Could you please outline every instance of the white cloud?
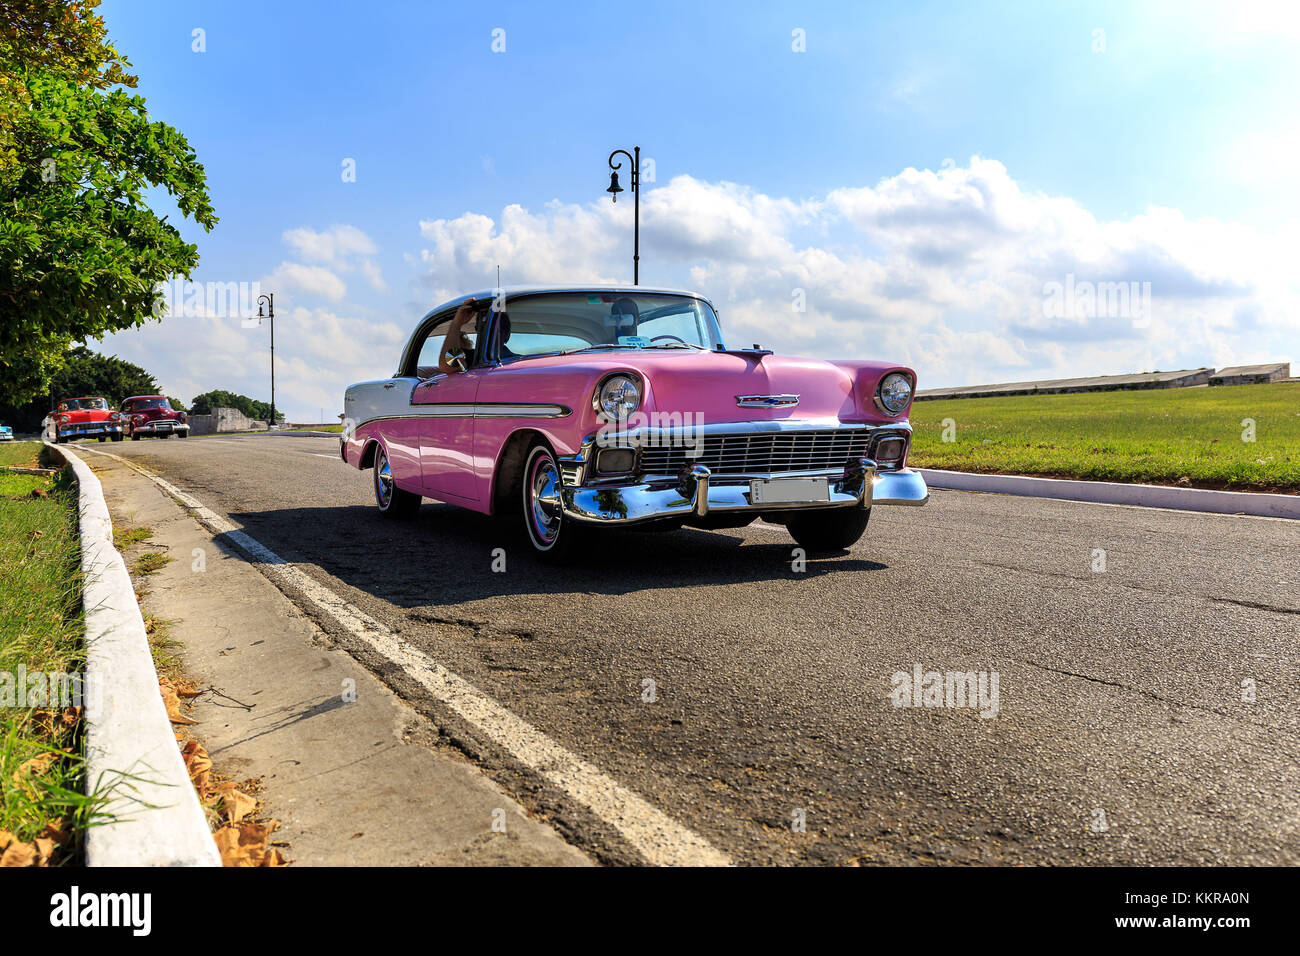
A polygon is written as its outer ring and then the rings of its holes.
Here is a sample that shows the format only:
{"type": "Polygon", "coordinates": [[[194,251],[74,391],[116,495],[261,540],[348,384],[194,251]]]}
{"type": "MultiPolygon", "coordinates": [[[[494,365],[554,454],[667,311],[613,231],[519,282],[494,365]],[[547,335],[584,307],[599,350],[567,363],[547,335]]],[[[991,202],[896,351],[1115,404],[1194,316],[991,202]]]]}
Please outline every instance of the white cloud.
{"type": "Polygon", "coordinates": [[[305,226],[287,230],[282,235],[282,239],[297,251],[300,258],[308,261],[330,263],[343,263],[356,256],[373,256],[378,250],[374,242],[359,228],[349,225],[334,225],[323,231],[317,231],[305,226]]]}
{"type": "MultiPolygon", "coordinates": [[[[680,177],[646,191],[642,205],[642,283],[696,289],[718,305],[726,337],[734,345],[760,344],[794,355],[891,359],[917,367],[923,387],[1275,360],[1295,361],[1300,295],[1292,255],[1300,243],[1300,222],[1268,232],[1212,219],[1190,219],[1176,209],[1153,207],[1127,219],[1103,220],[1069,197],[1046,195],[1020,185],[998,161],[976,157],[964,165],[947,162],[936,170],[906,169],[871,186],[847,186],[810,199],[769,196],[746,186],[680,177]],[[1151,283],[1149,315],[1098,316],[1044,310],[1046,285],[1075,281],[1151,283]],[[803,289],[807,311],[792,310],[795,289],[803,289]]],[[[349,382],[390,374],[407,335],[425,309],[458,294],[494,287],[498,263],[506,284],[625,283],[631,280],[632,203],[551,203],[534,210],[510,204],[496,218],[476,212],[419,222],[424,247],[402,257],[415,273],[419,299],[395,310],[380,300],[386,286],[376,264],[377,246],[355,226],[288,230],[284,240],[296,253],[260,281],[263,289],[277,291],[277,400],[298,420],[336,412],[349,382]]],[[[236,319],[176,319],[106,339],[104,347],[157,373],[168,392],[186,398],[215,387],[267,398],[266,330],[243,330],[236,319]]]]}
{"type": "MultiPolygon", "coordinates": [[[[964,167],[948,161],[937,170],[907,169],[872,186],[840,188],[814,200],[772,197],[733,183],[707,183],[684,175],[645,193],[642,211],[642,283],[695,288],[718,303],[729,340],[745,344],[757,341],[790,353],[829,357],[876,357],[908,362],[919,369],[924,384],[942,385],[1296,357],[1289,325],[1300,301],[1287,258],[1297,226],[1272,234],[1210,219],[1191,220],[1175,209],[1152,207],[1129,219],[1102,221],[1073,199],[1027,190],[996,160],[975,157],[964,167]],[[1047,314],[1044,289],[1073,275],[1078,282],[1150,284],[1150,310],[1115,315],[1047,314]],[[807,312],[792,311],[794,289],[804,289],[807,312]]],[[[498,262],[508,284],[628,281],[630,270],[631,203],[552,204],[534,213],[512,204],[498,221],[478,213],[422,223],[424,281],[438,299],[493,285],[498,262]]]]}
{"type": "Polygon", "coordinates": [[[313,266],[285,261],[281,263],[273,273],[263,282],[263,286],[271,289],[284,288],[302,293],[310,297],[322,297],[332,302],[337,302],[343,299],[347,291],[346,283],[339,276],[329,269],[322,266],[313,266]]]}

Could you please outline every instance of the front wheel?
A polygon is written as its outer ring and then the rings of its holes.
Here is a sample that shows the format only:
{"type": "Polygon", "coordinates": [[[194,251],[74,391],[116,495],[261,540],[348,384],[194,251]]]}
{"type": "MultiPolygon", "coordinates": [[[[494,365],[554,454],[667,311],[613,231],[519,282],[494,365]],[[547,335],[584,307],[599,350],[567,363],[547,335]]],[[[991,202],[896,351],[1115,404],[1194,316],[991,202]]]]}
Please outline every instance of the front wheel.
{"type": "Polygon", "coordinates": [[[132,441],[138,441],[141,439],[141,435],[133,432],[130,436],[132,441]]]}
{"type": "Polygon", "coordinates": [[[402,490],[395,485],[390,464],[383,446],[376,446],[374,464],[374,487],[377,504],[383,516],[393,518],[409,518],[417,512],[421,503],[421,496],[402,490]]]}
{"type": "Polygon", "coordinates": [[[586,535],[586,529],[564,516],[561,496],[562,476],[556,459],[548,445],[539,441],[529,451],[524,468],[522,486],[523,519],[529,540],[539,558],[556,563],[568,560],[578,551],[586,535]]]}
{"type": "Polygon", "coordinates": [[[175,433],[178,438],[186,438],[188,435],[188,431],[180,431],[175,433]]]}
{"type": "Polygon", "coordinates": [[[859,540],[866,530],[871,510],[851,509],[828,510],[794,513],[786,520],[787,529],[796,542],[811,552],[843,551],[849,548],[859,540]]]}

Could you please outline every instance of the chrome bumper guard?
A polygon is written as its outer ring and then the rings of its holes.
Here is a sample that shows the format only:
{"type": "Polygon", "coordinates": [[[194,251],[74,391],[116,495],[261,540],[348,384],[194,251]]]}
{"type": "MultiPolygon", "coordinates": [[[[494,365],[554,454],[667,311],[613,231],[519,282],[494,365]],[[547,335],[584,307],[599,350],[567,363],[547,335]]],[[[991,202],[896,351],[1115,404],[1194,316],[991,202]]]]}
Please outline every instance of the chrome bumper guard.
{"type": "Polygon", "coordinates": [[[151,432],[155,433],[184,431],[188,431],[190,426],[186,424],[165,425],[151,423],[134,426],[134,432],[144,433],[151,432]]]}
{"type": "Polygon", "coordinates": [[[78,436],[108,434],[121,432],[121,425],[116,423],[99,423],[62,425],[57,428],[57,434],[64,436],[78,436]]]}
{"type": "Polygon", "coordinates": [[[755,504],[750,500],[751,480],[732,477],[715,478],[706,466],[696,464],[672,487],[661,483],[618,486],[562,486],[561,493],[565,515],[581,522],[605,524],[628,524],[674,517],[703,517],[714,512],[751,511],[755,513],[854,507],[867,509],[877,505],[924,505],[930,496],[922,475],[909,469],[880,472],[872,459],[862,458],[849,463],[841,477],[829,479],[829,500],[773,504],[755,504]]]}

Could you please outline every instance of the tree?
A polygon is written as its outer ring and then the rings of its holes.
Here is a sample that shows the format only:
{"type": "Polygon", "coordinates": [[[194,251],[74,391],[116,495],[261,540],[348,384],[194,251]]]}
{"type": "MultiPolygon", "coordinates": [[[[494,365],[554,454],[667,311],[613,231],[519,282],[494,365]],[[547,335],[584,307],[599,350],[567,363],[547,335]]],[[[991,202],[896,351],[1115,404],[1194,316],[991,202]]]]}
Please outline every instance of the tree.
{"type": "MultiPolygon", "coordinates": [[[[269,403],[253,399],[243,395],[223,390],[213,390],[195,397],[189,410],[191,414],[211,414],[214,408],[234,408],[250,419],[270,420],[271,408],[269,403]]],[[[277,408],[276,415],[277,422],[284,422],[284,414],[277,408]]]]}
{"type": "Polygon", "coordinates": [[[177,274],[189,277],[198,260],[197,246],[185,242],[175,227],[148,208],[146,190],[160,186],[170,194],[181,213],[209,231],[217,221],[208,197],[204,170],[184,137],[170,126],[149,120],[144,99],[122,88],[135,84],[127,61],[106,41],[103,21],[93,12],[99,0],[0,0],[0,251],[0,394],[18,402],[42,394],[68,353],[68,345],[162,318],[158,286],[177,274]]]}
{"type": "Polygon", "coordinates": [[[63,366],[51,379],[49,394],[20,405],[0,405],[0,418],[20,431],[36,431],[55,401],[66,397],[103,396],[115,407],[128,396],[159,393],[159,385],[152,375],[141,367],[113,356],[104,356],[80,345],[70,349],[63,366]]]}

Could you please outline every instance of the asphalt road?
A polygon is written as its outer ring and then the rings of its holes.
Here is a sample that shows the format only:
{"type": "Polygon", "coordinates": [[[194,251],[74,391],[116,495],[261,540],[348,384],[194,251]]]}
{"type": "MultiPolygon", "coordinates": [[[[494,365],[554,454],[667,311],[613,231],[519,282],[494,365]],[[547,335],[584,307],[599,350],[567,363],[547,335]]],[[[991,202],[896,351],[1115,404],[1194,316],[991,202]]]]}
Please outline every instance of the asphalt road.
{"type": "MultiPolygon", "coordinates": [[[[1299,864],[1300,839],[1300,526],[1292,522],[937,491],[924,509],[877,508],[867,534],[849,554],[808,560],[806,571],[792,570],[792,543],[782,528],[758,524],[737,532],[612,533],[585,563],[563,571],[537,564],[514,526],[432,502],[408,525],[383,521],[372,505],[369,476],[339,462],[335,439],[255,436],[153,440],[93,446],[134,459],[186,490],[569,749],[576,752],[741,863],[1299,864]],[[893,674],[921,670],[989,672],[999,679],[996,717],[965,707],[893,707],[893,674]],[[494,548],[505,548],[506,571],[492,571],[494,548]],[[807,832],[792,827],[802,810],[807,832]]],[[[355,652],[536,815],[552,821],[569,840],[605,862],[638,862],[618,834],[421,696],[418,687],[358,648],[355,652]]]]}

